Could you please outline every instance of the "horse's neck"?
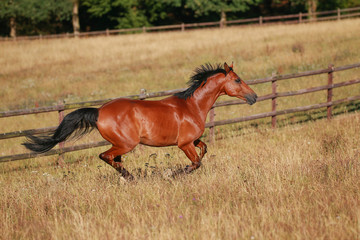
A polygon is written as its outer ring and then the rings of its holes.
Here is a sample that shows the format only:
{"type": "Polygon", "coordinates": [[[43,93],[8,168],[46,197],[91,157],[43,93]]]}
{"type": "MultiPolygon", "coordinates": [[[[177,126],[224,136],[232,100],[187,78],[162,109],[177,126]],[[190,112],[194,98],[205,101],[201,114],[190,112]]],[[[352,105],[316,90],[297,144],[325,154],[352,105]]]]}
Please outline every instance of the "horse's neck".
{"type": "Polygon", "coordinates": [[[213,105],[219,96],[222,95],[221,91],[221,87],[217,82],[213,81],[210,81],[207,83],[202,87],[199,87],[194,93],[194,95],[187,100],[189,103],[189,108],[191,108],[192,112],[195,112],[199,114],[203,122],[204,121],[205,123],[207,115],[213,105]]]}

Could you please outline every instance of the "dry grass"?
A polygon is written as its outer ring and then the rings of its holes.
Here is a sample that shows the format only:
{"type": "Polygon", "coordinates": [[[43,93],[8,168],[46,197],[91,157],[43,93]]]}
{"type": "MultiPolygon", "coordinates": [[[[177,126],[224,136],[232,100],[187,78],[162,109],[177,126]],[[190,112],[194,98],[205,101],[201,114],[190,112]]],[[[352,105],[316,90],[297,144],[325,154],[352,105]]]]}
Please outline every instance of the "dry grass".
{"type": "MultiPolygon", "coordinates": [[[[66,39],[46,41],[12,42],[4,42],[0,44],[0,82],[2,87],[0,91],[0,109],[5,110],[53,104],[65,100],[69,102],[115,97],[138,93],[142,87],[150,91],[158,91],[183,87],[195,67],[206,62],[234,62],[236,72],[245,79],[266,77],[275,72],[282,74],[325,68],[331,63],[337,66],[358,62],[360,53],[360,33],[353,30],[360,27],[360,19],[335,22],[328,22],[313,24],[239,28],[211,29],[183,32],[157,33],[83,39],[66,39]]],[[[306,86],[319,83],[319,77],[314,77],[302,84],[300,80],[291,81],[283,84],[284,88],[306,86]]],[[[255,89],[261,93],[267,93],[270,89],[266,86],[255,89]]],[[[344,73],[346,77],[357,76],[350,73],[344,73]]]]}
{"type": "MultiPolygon", "coordinates": [[[[115,171],[96,157],[107,147],[66,154],[66,161],[70,163],[66,168],[57,168],[54,164],[56,156],[1,164],[0,186],[2,191],[0,199],[0,239],[245,239],[360,239],[359,145],[360,115],[356,113],[339,116],[332,120],[309,121],[324,114],[320,112],[282,117],[278,123],[284,127],[275,130],[267,129],[268,119],[217,128],[217,142],[210,146],[202,167],[191,175],[168,178],[165,173],[190,163],[178,148],[153,148],[141,147],[126,156],[125,165],[137,178],[136,183],[124,183],[115,171]],[[307,124],[292,124],[300,121],[308,121],[307,124]]],[[[0,111],[4,110],[56,104],[60,100],[71,102],[100,99],[138,93],[141,88],[154,91],[184,87],[193,68],[206,62],[234,62],[236,72],[245,79],[267,77],[273,72],[283,74],[328,67],[329,62],[338,66],[359,62],[360,31],[353,31],[360,27],[360,19],[344,21],[299,25],[197,30],[199,31],[131,35],[82,39],[67,39],[47,41],[13,42],[0,43],[0,111]]],[[[4,132],[57,125],[57,113],[1,119],[0,132],[4,132]]],[[[262,102],[250,107],[243,105],[217,109],[216,120],[242,116],[271,110],[269,102],[262,102]]],[[[279,82],[278,91],[287,91],[326,84],[326,75],[279,82]]],[[[326,100],[325,92],[321,92],[298,97],[279,99],[279,109],[322,102],[326,100]]],[[[22,152],[20,144],[23,138],[1,142],[0,154],[4,155],[22,152]]],[[[335,99],[360,94],[360,87],[349,87],[334,90],[335,99]]],[[[335,73],[335,83],[359,77],[360,70],[335,73]]],[[[259,95],[270,93],[269,84],[253,86],[259,95]]],[[[358,110],[358,104],[341,107],[340,112],[358,110]]],[[[82,141],[92,141],[100,138],[96,133],[82,141]]]]}
{"type": "Polygon", "coordinates": [[[1,211],[0,219],[1,239],[187,239],[358,239],[360,232],[360,193],[359,189],[360,165],[360,114],[342,115],[331,121],[321,120],[308,124],[289,126],[276,130],[265,128],[250,128],[240,136],[229,137],[212,144],[201,168],[192,174],[168,179],[164,173],[168,169],[187,164],[184,154],[175,148],[140,148],[127,155],[125,163],[129,170],[138,177],[136,183],[124,183],[113,169],[95,158],[99,149],[81,152],[67,158],[68,162],[77,160],[66,168],[57,168],[42,161],[1,165],[0,185],[2,190],[0,201],[1,211]]]}
{"type": "MultiPolygon", "coordinates": [[[[1,42],[0,47],[0,111],[12,109],[32,108],[36,106],[48,106],[62,101],[73,102],[111,98],[139,93],[141,88],[146,88],[150,92],[184,87],[193,69],[206,62],[234,62],[234,69],[244,80],[270,76],[274,71],[283,74],[326,68],[330,62],[338,66],[359,62],[360,52],[360,33],[352,30],[360,26],[360,19],[328,22],[312,24],[238,28],[234,27],[223,29],[209,29],[193,31],[130,35],[81,39],[66,39],[46,41],[12,42],[1,42]]],[[[58,117],[56,113],[1,119],[0,132],[6,132],[52,126],[58,123],[58,117]]],[[[217,109],[216,120],[225,119],[271,111],[270,101],[260,102],[253,106],[235,106],[217,109]]],[[[278,110],[312,104],[326,101],[326,91],[294,97],[278,99],[278,110]]],[[[327,75],[309,77],[278,82],[278,91],[288,91],[327,84],[327,75]]],[[[20,145],[22,138],[2,142],[0,149],[0,155],[16,154],[23,151],[20,145]]],[[[360,94],[360,88],[350,86],[334,90],[334,100],[360,94]]],[[[336,73],[334,81],[338,82],[358,78],[360,69],[336,73]]],[[[271,92],[270,84],[252,86],[260,96],[271,92]]],[[[346,106],[341,108],[342,112],[350,110],[351,106],[346,106]]]]}

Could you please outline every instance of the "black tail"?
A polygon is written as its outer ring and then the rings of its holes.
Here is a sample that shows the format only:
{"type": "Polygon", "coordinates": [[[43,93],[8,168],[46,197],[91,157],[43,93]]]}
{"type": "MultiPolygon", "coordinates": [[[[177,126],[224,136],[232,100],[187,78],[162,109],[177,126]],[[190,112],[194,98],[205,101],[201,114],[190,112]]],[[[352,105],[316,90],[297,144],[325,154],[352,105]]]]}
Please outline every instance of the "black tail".
{"type": "Polygon", "coordinates": [[[32,151],[42,153],[50,150],[57,144],[68,139],[72,134],[74,138],[75,137],[80,137],[92,131],[96,127],[97,127],[96,123],[98,118],[98,109],[94,108],[83,108],[67,114],[56,130],[48,134],[37,137],[31,135],[27,136],[27,142],[22,143],[25,147],[32,151]]]}

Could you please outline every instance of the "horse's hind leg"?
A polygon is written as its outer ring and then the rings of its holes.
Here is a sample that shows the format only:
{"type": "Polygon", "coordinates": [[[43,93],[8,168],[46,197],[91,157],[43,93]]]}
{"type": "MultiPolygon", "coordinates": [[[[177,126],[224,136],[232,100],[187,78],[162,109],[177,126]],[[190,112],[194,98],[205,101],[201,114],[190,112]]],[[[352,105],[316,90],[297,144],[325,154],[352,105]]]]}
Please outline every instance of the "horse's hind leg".
{"type": "Polygon", "coordinates": [[[105,152],[100,154],[99,157],[107,163],[116,169],[125,179],[130,180],[134,180],[134,178],[123,166],[121,160],[121,156],[131,150],[132,149],[124,149],[113,146],[112,148],[111,148],[105,152]]]}

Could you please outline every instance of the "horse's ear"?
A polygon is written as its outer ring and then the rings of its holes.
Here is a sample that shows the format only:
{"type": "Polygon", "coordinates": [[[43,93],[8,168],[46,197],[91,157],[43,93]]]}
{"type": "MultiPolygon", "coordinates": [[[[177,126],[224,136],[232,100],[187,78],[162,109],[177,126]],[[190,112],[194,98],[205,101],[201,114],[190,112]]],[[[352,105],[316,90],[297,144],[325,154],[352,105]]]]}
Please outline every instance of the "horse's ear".
{"type": "Polygon", "coordinates": [[[227,74],[231,71],[230,67],[228,66],[226,62],[224,64],[224,68],[227,74]]]}

